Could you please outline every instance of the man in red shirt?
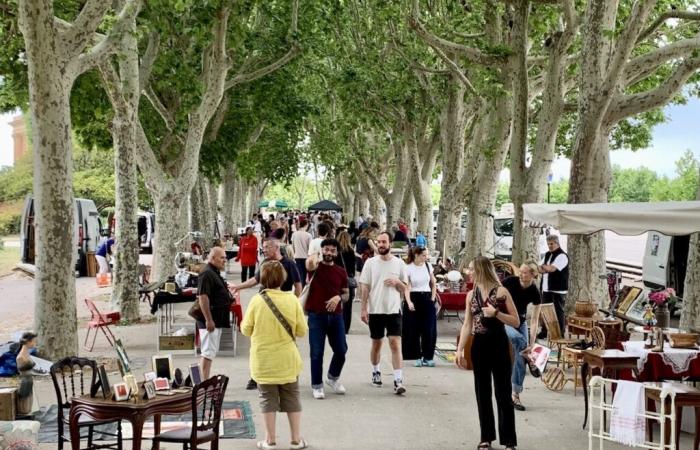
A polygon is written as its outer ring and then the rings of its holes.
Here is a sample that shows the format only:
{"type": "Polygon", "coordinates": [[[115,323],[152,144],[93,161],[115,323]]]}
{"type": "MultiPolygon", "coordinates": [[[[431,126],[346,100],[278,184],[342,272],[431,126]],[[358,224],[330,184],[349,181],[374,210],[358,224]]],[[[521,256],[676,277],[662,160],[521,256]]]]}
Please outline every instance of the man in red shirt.
{"type": "Polygon", "coordinates": [[[239,243],[239,251],[238,256],[235,260],[241,262],[241,282],[245,282],[248,278],[252,278],[254,276],[257,263],[258,253],[258,241],[256,237],[253,233],[253,226],[247,226],[245,235],[240,238],[239,243]]]}
{"type": "Polygon", "coordinates": [[[316,254],[309,256],[306,262],[306,269],[311,277],[309,294],[305,307],[308,317],[311,369],[311,381],[314,398],[319,399],[325,398],[323,386],[323,356],[325,347],[326,337],[333,352],[326,383],[336,394],[344,394],[346,390],[339,380],[344,363],[347,350],[344,321],[342,311],[342,302],[347,301],[349,293],[347,272],[342,267],[334,265],[334,261],[338,254],[338,242],[334,239],[324,239],[321,243],[321,262],[316,254]]]}

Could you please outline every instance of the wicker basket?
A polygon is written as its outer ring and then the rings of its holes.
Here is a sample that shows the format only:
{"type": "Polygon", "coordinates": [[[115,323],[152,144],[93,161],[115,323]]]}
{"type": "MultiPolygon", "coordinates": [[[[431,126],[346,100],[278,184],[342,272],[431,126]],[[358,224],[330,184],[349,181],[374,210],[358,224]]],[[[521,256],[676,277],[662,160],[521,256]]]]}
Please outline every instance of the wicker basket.
{"type": "Polygon", "coordinates": [[[598,310],[598,306],[595,302],[585,301],[576,301],[574,309],[577,316],[582,317],[592,317],[598,310]]]}

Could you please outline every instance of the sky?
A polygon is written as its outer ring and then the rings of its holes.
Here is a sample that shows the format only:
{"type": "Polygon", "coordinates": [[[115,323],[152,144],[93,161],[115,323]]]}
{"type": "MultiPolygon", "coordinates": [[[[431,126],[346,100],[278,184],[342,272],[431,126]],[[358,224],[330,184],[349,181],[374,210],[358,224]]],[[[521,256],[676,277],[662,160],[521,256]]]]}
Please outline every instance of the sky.
{"type": "MultiPolygon", "coordinates": [[[[625,168],[635,168],[643,166],[655,171],[660,175],[674,176],[675,163],[688,148],[700,159],[700,99],[693,98],[685,105],[670,105],[665,109],[669,120],[653,129],[653,141],[651,147],[634,152],[625,150],[611,151],[611,162],[625,168]]],[[[0,166],[13,165],[13,142],[9,122],[15,114],[2,114],[0,118],[0,166]]],[[[552,172],[555,180],[565,179],[569,178],[570,161],[566,159],[558,159],[553,164],[552,172]]],[[[508,180],[508,171],[504,170],[501,176],[501,180],[508,180]]]]}

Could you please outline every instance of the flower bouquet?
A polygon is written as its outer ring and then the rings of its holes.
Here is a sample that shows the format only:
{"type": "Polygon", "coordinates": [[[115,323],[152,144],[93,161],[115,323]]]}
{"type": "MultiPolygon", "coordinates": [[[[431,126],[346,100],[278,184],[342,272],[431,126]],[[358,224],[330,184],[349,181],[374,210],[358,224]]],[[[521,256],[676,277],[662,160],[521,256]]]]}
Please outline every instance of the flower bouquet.
{"type": "Polygon", "coordinates": [[[674,289],[669,287],[662,290],[651,292],[648,296],[649,299],[655,307],[664,306],[673,306],[677,300],[676,293],[674,289]]]}

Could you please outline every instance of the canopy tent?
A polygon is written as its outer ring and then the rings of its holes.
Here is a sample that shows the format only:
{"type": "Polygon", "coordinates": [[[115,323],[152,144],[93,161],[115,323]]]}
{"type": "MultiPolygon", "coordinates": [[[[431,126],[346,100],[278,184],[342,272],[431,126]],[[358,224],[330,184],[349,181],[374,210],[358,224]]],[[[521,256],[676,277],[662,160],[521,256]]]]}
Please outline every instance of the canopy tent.
{"type": "Polygon", "coordinates": [[[310,206],[309,205],[308,210],[311,211],[342,211],[342,207],[333,202],[329,200],[322,200],[310,206]]]}
{"type": "Polygon", "coordinates": [[[259,202],[258,207],[265,208],[287,208],[288,206],[287,202],[283,200],[263,200],[259,202]]]}
{"type": "Polygon", "coordinates": [[[657,231],[667,236],[684,235],[700,231],[700,201],[685,201],[681,202],[642,202],[563,204],[524,204],[524,221],[533,226],[552,226],[558,229],[561,234],[589,234],[604,230],[610,230],[620,235],[638,235],[648,231],[657,231]]]}

